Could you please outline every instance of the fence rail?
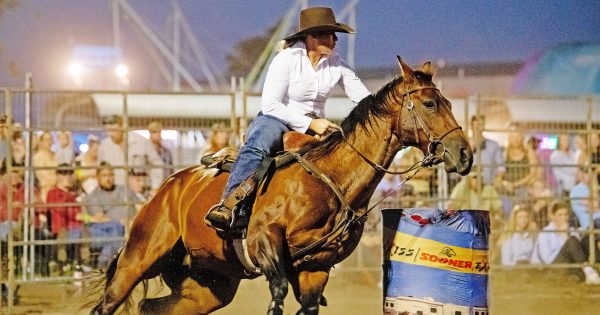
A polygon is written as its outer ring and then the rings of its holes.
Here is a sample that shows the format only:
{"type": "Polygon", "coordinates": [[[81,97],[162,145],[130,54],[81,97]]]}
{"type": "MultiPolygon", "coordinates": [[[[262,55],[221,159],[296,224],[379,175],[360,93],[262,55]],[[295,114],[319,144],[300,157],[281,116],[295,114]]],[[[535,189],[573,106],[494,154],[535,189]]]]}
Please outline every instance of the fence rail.
{"type": "MultiPolygon", "coordinates": [[[[258,96],[237,92],[218,94],[161,93],[131,93],[119,91],[48,91],[1,89],[0,94],[0,113],[5,115],[0,131],[0,158],[5,161],[0,190],[4,204],[0,204],[0,211],[5,211],[1,221],[0,282],[12,292],[16,285],[32,282],[63,281],[71,278],[82,267],[101,268],[127,236],[129,223],[144,200],[151,197],[155,185],[152,181],[153,172],[162,173],[161,179],[174,171],[197,163],[202,148],[211,145],[211,138],[221,130],[230,134],[229,145],[235,145],[259,106],[258,96]],[[106,168],[74,159],[79,154],[83,155],[116,132],[123,136],[123,152],[109,152],[123,157],[110,166],[123,190],[116,199],[91,202],[92,191],[85,185],[100,186],[92,179],[106,168]],[[151,137],[149,130],[151,122],[162,130],[163,143],[171,152],[171,162],[153,163],[148,156],[141,157],[131,154],[133,138],[151,137]],[[48,200],[48,193],[56,184],[57,172],[75,173],[73,200],[48,200]],[[66,132],[70,132],[73,156],[68,166],[44,160],[44,152],[63,152],[57,141],[66,132]],[[94,214],[118,208],[121,216],[105,229],[119,230],[105,233],[94,231],[94,224],[109,223],[95,221],[94,214]],[[53,229],[53,210],[69,209],[82,214],[65,229],[53,229]],[[115,127],[111,119],[114,115],[122,117],[122,124],[115,127]]],[[[595,211],[582,211],[581,204],[599,212],[598,200],[600,112],[600,98],[501,98],[489,96],[478,96],[469,98],[452,100],[455,117],[472,139],[476,132],[470,122],[472,116],[486,117],[481,129],[485,138],[495,141],[501,149],[502,161],[490,163],[483,148],[478,147],[475,154],[474,183],[468,183],[469,178],[445,173],[440,166],[425,171],[382,202],[380,207],[402,208],[419,207],[466,209],[488,207],[492,221],[490,249],[491,270],[537,268],[530,264],[509,265],[502,263],[501,248],[508,236],[523,232],[510,220],[516,205],[523,205],[539,222],[530,234],[567,233],[563,231],[539,231],[553,219],[547,211],[553,201],[567,202],[572,221],[570,233],[580,235],[582,247],[589,248],[585,262],[553,264],[549,268],[579,268],[588,264],[598,267],[598,255],[593,249],[600,245],[600,230],[594,229],[595,211]],[[566,134],[571,148],[578,146],[578,161],[556,160],[550,157],[557,151],[559,134],[566,134]],[[576,184],[587,174],[588,195],[571,195],[574,186],[562,181],[560,170],[577,178],[564,177],[576,184]],[[494,172],[493,182],[484,182],[488,171],[494,172]],[[538,203],[544,204],[545,214],[537,213],[538,203]]],[[[368,221],[365,237],[354,256],[342,264],[339,270],[373,272],[380,270],[381,248],[379,215],[374,210],[368,221]]],[[[420,158],[418,150],[402,150],[392,168],[404,168],[420,158]]],[[[400,177],[386,176],[371,200],[377,201],[400,181],[400,177]]],[[[349,110],[342,99],[334,99],[335,107],[327,117],[337,121],[349,110]]]]}

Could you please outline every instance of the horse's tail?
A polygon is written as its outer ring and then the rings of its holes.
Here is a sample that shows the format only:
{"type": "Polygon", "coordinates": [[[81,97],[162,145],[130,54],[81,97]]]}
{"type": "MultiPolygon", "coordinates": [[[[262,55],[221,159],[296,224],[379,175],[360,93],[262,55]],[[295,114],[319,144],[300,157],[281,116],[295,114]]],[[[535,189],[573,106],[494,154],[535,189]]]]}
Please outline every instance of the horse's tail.
{"type": "MultiPolygon", "coordinates": [[[[103,299],[102,295],[105,291],[105,289],[114,277],[116,270],[118,261],[123,249],[120,249],[110,263],[108,267],[105,271],[100,270],[92,272],[89,276],[85,277],[82,285],[84,294],[86,294],[88,299],[80,308],[80,310],[90,309],[96,307],[98,303],[98,298],[103,299]]],[[[121,308],[123,313],[128,314],[132,312],[133,300],[130,293],[122,304],[121,308]]]]}

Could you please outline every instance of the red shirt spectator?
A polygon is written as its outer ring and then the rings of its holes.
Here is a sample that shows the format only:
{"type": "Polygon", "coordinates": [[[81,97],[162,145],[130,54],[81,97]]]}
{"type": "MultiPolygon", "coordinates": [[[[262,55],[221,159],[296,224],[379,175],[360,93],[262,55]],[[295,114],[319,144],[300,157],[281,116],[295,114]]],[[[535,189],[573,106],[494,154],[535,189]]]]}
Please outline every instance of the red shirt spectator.
{"type": "MultiPolygon", "coordinates": [[[[16,220],[21,216],[22,208],[18,205],[22,205],[24,198],[24,190],[22,185],[19,185],[17,188],[13,187],[12,190],[12,220],[16,220]]],[[[8,186],[4,181],[0,181],[0,222],[9,220],[8,209],[8,186]]]]}
{"type": "MultiPolygon", "coordinates": [[[[71,205],[70,206],[64,205],[54,207],[48,207],[49,213],[51,217],[51,232],[56,235],[62,229],[66,229],[68,230],[82,227],[82,222],[77,219],[77,215],[81,213],[81,206],[71,205]]],[[[76,193],[69,191],[63,191],[57,187],[53,187],[48,191],[47,198],[47,203],[51,204],[55,203],[59,204],[70,203],[76,203],[76,193]]]]}
{"type": "MultiPolygon", "coordinates": [[[[49,205],[56,204],[76,203],[76,193],[71,191],[74,179],[73,170],[67,168],[69,164],[62,164],[56,172],[57,176],[57,184],[48,191],[46,198],[49,205]]],[[[48,210],[50,217],[51,227],[51,231],[55,236],[62,230],[68,230],[77,229],[82,227],[82,222],[78,218],[81,213],[81,207],[77,205],[58,205],[53,207],[49,206],[48,210]]]]}

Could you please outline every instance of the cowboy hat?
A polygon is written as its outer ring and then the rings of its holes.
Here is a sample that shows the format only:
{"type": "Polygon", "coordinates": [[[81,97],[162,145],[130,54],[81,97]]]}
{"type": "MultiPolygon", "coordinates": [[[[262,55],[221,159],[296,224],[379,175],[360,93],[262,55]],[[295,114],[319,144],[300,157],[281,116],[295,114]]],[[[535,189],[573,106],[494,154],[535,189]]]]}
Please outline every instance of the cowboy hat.
{"type": "Polygon", "coordinates": [[[335,16],[332,9],[327,7],[314,7],[305,9],[300,12],[299,25],[298,32],[287,37],[284,39],[287,40],[304,36],[311,33],[320,32],[325,32],[329,31],[347,33],[355,33],[354,29],[348,25],[336,22],[335,16]]]}

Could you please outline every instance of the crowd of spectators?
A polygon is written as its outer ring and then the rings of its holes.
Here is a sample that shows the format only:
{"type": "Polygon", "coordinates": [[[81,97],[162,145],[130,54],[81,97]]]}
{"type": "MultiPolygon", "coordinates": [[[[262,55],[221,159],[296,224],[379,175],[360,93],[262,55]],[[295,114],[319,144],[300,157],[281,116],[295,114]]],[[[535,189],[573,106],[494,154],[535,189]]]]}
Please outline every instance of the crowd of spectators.
{"type": "MultiPolygon", "coordinates": [[[[451,210],[489,210],[494,235],[490,241],[491,248],[498,251],[497,262],[505,265],[528,264],[579,263],[600,262],[600,254],[589,255],[592,251],[600,253],[600,238],[597,233],[590,236],[591,228],[600,229],[600,132],[562,133],[557,135],[556,148],[541,147],[537,134],[528,134],[515,128],[508,131],[505,143],[499,143],[485,136],[485,116],[473,116],[470,122],[470,141],[474,154],[474,165],[469,175],[453,180],[451,175],[446,185],[449,197],[444,197],[438,189],[441,180],[436,172],[427,173],[416,181],[412,179],[401,185],[396,191],[392,191],[405,176],[386,175],[376,191],[373,200],[378,200],[391,192],[390,197],[381,205],[395,208],[418,207],[438,208],[442,205],[451,210]]],[[[415,158],[414,149],[400,151],[391,168],[395,171],[407,169],[423,156],[415,158]]],[[[600,284],[600,278],[592,267],[586,265],[582,268],[587,284],[600,284]]]]}
{"type": "MultiPolygon", "coordinates": [[[[122,245],[122,240],[134,215],[159,187],[164,179],[174,171],[172,155],[161,137],[162,125],[159,121],[152,121],[147,127],[150,137],[146,138],[135,132],[124,130],[121,116],[106,117],[103,121],[107,135],[103,139],[91,133],[87,138],[87,149],[79,153],[75,149],[71,133],[64,131],[46,131],[33,133],[31,139],[31,166],[33,171],[26,177],[26,147],[24,139],[27,135],[17,123],[12,123],[12,135],[8,133],[8,127],[11,123],[5,116],[0,116],[0,160],[2,164],[0,171],[0,240],[2,244],[2,257],[6,256],[8,235],[12,232],[13,240],[23,240],[24,223],[33,228],[33,241],[44,240],[57,240],[55,245],[35,245],[35,272],[43,276],[57,276],[70,273],[82,266],[105,268],[122,245]],[[31,185],[24,183],[30,177],[31,185]],[[12,167],[6,168],[9,161],[12,167]],[[90,242],[83,240],[92,238],[90,242]]],[[[15,249],[17,255],[23,254],[15,249]]]]}

